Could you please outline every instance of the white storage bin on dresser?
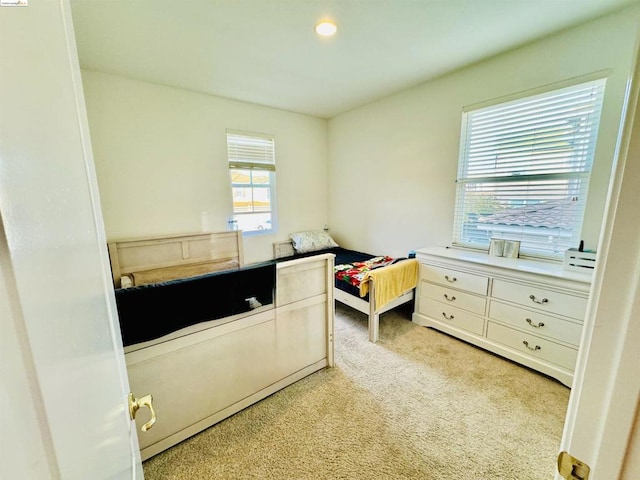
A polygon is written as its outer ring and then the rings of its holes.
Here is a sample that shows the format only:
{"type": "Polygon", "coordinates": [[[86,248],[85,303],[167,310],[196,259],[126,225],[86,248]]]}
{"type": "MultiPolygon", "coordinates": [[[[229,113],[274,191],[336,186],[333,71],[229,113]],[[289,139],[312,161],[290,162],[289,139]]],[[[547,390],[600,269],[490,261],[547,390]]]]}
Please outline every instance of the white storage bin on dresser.
{"type": "Polygon", "coordinates": [[[564,270],[561,263],[545,262],[489,256],[485,253],[459,249],[435,247],[417,250],[416,255],[421,264],[420,279],[416,294],[416,303],[413,322],[437,329],[556,378],[567,386],[571,385],[591,283],[591,274],[564,270]]]}

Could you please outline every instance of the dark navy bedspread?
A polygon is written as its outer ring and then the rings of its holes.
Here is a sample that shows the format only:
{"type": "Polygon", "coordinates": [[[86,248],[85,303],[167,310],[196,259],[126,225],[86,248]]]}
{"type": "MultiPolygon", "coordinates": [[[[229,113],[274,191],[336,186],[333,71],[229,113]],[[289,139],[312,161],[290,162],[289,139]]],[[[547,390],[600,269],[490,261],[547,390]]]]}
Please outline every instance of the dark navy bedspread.
{"type": "MultiPolygon", "coordinates": [[[[334,265],[349,264],[355,262],[362,262],[377,256],[372,254],[351,250],[340,247],[336,247],[334,248],[301,254],[297,254],[292,257],[287,257],[279,260],[289,260],[295,258],[301,258],[326,253],[331,253],[336,256],[334,265]]],[[[368,294],[364,297],[360,297],[359,288],[337,279],[334,277],[334,283],[335,287],[345,292],[368,301],[368,294]]]]}
{"type": "Polygon", "coordinates": [[[253,308],[247,299],[254,297],[262,305],[273,304],[275,281],[275,262],[270,261],[241,268],[212,273],[200,276],[141,286],[114,290],[123,340],[125,346],[155,339],[185,327],[201,322],[218,319],[249,311],[253,308]]]}

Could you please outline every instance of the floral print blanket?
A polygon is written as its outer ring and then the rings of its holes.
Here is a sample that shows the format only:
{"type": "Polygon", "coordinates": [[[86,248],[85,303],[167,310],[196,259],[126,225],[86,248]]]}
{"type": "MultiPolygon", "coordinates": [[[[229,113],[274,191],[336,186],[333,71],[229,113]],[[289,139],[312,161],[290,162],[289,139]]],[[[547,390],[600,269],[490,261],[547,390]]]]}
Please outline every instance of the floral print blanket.
{"type": "MultiPolygon", "coordinates": [[[[362,280],[366,273],[373,269],[392,264],[395,260],[388,256],[378,256],[363,262],[354,262],[350,264],[341,264],[334,267],[335,276],[339,281],[343,281],[356,287],[360,288],[362,280]]],[[[363,296],[361,289],[361,296],[363,296]]]]}

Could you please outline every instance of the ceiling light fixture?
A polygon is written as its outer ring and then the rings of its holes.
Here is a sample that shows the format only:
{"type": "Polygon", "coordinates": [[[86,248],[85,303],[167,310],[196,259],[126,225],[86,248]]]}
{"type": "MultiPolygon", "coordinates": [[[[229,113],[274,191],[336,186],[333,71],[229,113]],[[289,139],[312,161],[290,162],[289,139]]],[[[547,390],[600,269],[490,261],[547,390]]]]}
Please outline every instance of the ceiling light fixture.
{"type": "Polygon", "coordinates": [[[325,36],[331,36],[335,34],[337,30],[337,25],[332,21],[328,20],[324,20],[315,26],[315,30],[318,35],[325,36]]]}

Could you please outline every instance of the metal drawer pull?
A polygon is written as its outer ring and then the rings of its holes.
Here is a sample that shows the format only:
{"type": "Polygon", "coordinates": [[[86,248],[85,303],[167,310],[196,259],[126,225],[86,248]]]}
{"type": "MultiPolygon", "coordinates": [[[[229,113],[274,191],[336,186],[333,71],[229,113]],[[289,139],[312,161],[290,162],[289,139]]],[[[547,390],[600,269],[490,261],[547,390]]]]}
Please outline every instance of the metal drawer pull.
{"type": "Polygon", "coordinates": [[[457,278],[456,277],[452,277],[451,280],[448,275],[444,275],[446,276],[444,277],[448,282],[452,283],[457,281],[457,278]]]}
{"type": "Polygon", "coordinates": [[[549,300],[546,298],[542,298],[542,300],[537,300],[535,296],[534,295],[530,295],[529,298],[535,303],[540,304],[544,304],[548,302],[549,300]]]}
{"type": "Polygon", "coordinates": [[[540,350],[542,348],[538,345],[537,345],[534,347],[530,347],[528,341],[524,340],[523,343],[527,349],[534,351],[540,350]]]}
{"type": "Polygon", "coordinates": [[[533,324],[532,319],[528,318],[525,318],[526,322],[531,326],[535,328],[539,328],[544,327],[545,324],[542,322],[540,322],[536,325],[533,324]]]}
{"type": "Polygon", "coordinates": [[[453,315],[447,316],[445,312],[442,312],[443,317],[448,320],[453,320],[454,318],[454,316],[453,315]]]}
{"type": "Polygon", "coordinates": [[[447,301],[455,301],[456,299],[456,297],[454,296],[449,297],[445,292],[444,297],[447,301]]]}

